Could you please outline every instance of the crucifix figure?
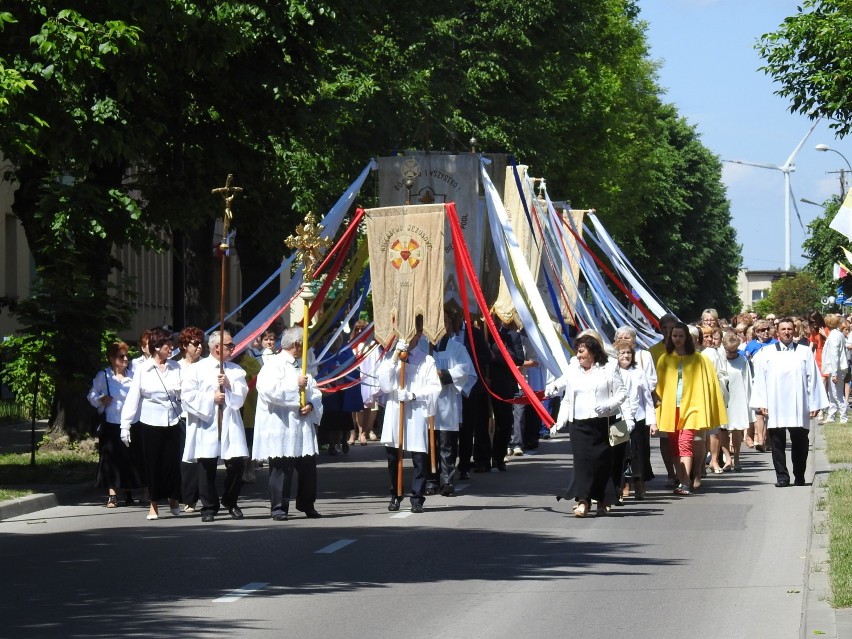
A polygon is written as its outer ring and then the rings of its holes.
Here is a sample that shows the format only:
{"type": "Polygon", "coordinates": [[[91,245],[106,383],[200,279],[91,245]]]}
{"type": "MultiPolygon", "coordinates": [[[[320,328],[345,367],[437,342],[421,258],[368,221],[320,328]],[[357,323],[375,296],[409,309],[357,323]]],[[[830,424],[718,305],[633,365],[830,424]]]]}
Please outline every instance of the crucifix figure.
{"type": "MultiPolygon", "coordinates": [[[[316,264],[332,244],[332,239],[321,237],[321,227],[317,223],[313,213],[309,212],[303,223],[297,226],[295,235],[288,236],[285,240],[285,246],[298,251],[298,261],[302,264],[303,280],[300,296],[304,302],[303,321],[302,366],[302,374],[307,375],[308,348],[309,344],[308,335],[310,319],[310,303],[314,296],[310,286],[316,264]]],[[[301,406],[305,405],[306,398],[304,390],[299,393],[301,406]]]]}

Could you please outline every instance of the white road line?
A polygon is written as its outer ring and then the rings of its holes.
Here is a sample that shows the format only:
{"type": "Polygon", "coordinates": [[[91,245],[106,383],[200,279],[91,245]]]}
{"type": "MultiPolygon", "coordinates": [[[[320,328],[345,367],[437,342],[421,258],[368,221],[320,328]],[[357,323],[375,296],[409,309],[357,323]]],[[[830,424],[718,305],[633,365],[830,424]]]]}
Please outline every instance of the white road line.
{"type": "Polygon", "coordinates": [[[255,592],[269,585],[269,583],[253,582],[233,591],[227,595],[213,600],[213,603],[227,603],[234,602],[255,592]]]}
{"type": "Polygon", "coordinates": [[[390,518],[397,518],[401,519],[409,517],[412,513],[410,511],[408,512],[401,512],[390,516],[390,518]]]}
{"type": "Polygon", "coordinates": [[[315,551],[315,554],[330,554],[335,552],[357,541],[353,539],[341,539],[319,550],[315,551]]]}

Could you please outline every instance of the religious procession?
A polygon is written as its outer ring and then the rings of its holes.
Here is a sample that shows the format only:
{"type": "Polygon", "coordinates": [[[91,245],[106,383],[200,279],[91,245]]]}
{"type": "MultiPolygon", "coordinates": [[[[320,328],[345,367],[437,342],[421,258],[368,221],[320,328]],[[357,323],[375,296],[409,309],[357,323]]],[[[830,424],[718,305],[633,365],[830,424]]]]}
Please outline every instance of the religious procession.
{"type": "MultiPolygon", "coordinates": [[[[150,522],[162,518],[164,503],[173,517],[199,512],[204,523],[223,515],[242,520],[241,488],[267,469],[270,519],[282,523],[299,512],[306,518],[322,518],[320,456],[347,455],[353,446],[385,446],[388,512],[428,513],[428,496],[454,497],[458,483],[476,481],[471,475],[496,472],[510,482],[512,458],[533,455],[549,440],[568,438],[572,450],[564,465],[564,482],[549,489],[578,518],[605,516],[628,500],[642,501],[654,491],[695,499],[715,475],[741,472],[752,454],[770,454],[777,487],[803,486],[813,421],[848,421],[852,318],[814,312],[803,318],[743,315],[723,319],[710,307],[697,318],[679,318],[650,290],[591,209],[575,209],[549,198],[545,182],[508,157],[410,153],[371,161],[320,222],[310,214],[284,242],[289,250],[280,267],[291,277],[265,311],[243,324],[237,309],[225,309],[225,294],[217,327],[151,328],[139,336],[139,356],[131,361],[131,347],[121,340],[108,346],[108,366],[95,375],[87,399],[100,412],[98,485],[106,490],[107,509],[142,502],[150,522]],[[357,207],[358,194],[373,171],[377,172],[380,207],[357,207]],[[667,476],[656,477],[651,462],[662,461],[667,476]]],[[[220,250],[224,288],[229,232],[241,190],[228,177],[225,187],[213,191],[225,201],[220,250]]]]}

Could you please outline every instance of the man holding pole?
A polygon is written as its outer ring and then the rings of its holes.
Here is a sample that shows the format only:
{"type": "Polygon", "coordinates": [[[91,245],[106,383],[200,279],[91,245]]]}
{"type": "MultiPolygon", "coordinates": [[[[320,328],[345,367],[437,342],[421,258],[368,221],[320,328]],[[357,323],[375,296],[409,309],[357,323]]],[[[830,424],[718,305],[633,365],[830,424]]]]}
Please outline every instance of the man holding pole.
{"type": "Polygon", "coordinates": [[[317,465],[318,445],[316,431],[322,416],[322,395],[311,375],[303,373],[299,359],[303,351],[303,328],[294,327],[285,330],[281,338],[282,351],[272,356],[259,372],[257,379],[258,402],[255,425],[253,452],[253,459],[261,461],[269,459],[269,486],[272,518],[276,521],[286,521],[288,517],[291,484],[294,469],[298,474],[296,508],[310,518],[322,517],[314,508],[317,492],[317,465]]]}
{"type": "MultiPolygon", "coordinates": [[[[387,509],[392,512],[399,510],[402,497],[401,462],[404,451],[410,451],[414,470],[409,495],[412,513],[422,513],[425,500],[425,487],[428,461],[428,418],[435,415],[441,385],[433,358],[415,346],[410,351],[407,340],[398,339],[394,350],[384,358],[377,368],[376,373],[380,391],[387,395],[381,441],[385,443],[391,487],[391,498],[387,509]]],[[[416,318],[416,333],[412,340],[413,345],[417,344],[423,332],[422,316],[416,318]]]]}
{"type": "Polygon", "coordinates": [[[233,519],[243,519],[243,514],[237,503],[242,482],[244,459],[249,455],[240,411],[248,393],[245,371],[229,360],[235,345],[227,330],[223,335],[218,332],[211,333],[208,341],[210,355],[192,366],[184,368],[184,376],[181,387],[181,405],[188,416],[183,461],[197,463],[199,470],[199,496],[202,504],[201,513],[203,522],[212,522],[220,507],[220,502],[216,487],[216,472],[219,457],[224,460],[226,471],[224,490],[221,501],[233,519]],[[222,418],[220,435],[217,416],[221,411],[222,418]]]}

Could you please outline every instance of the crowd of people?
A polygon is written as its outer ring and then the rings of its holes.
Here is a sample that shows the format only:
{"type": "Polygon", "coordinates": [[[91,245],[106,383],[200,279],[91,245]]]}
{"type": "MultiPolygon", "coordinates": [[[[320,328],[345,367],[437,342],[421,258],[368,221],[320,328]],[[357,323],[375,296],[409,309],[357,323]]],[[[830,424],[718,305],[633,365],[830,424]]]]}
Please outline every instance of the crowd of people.
{"type": "MultiPolygon", "coordinates": [[[[706,476],[741,471],[741,447],[771,453],[777,486],[804,485],[811,419],[847,421],[852,343],[849,319],[814,312],[802,319],[745,314],[726,321],[710,308],[690,326],[667,314],[658,320],[661,339],[647,350],[637,347],[637,331],[624,325],[606,338],[590,329],[575,336],[568,370],[556,378],[541,366],[524,331],[507,318],[495,316],[495,333],[446,315],[447,334],[436,344],[428,344],[419,322],[412,340],[398,339],[387,351],[364,338],[319,363],[333,371],[358,358],[337,384],[320,391],[314,353],[303,362],[303,328],[275,325],[235,359],[232,331],[205,333],[191,326],[176,334],[160,327],[144,332],[139,341],[140,356],[130,362],[128,345],[119,341],[107,348],[108,366],[95,375],[88,401],[100,411],[98,485],[107,490],[107,508],[134,503],[134,490],[148,506],[148,520],[160,519],[160,504],[166,502],[172,517],[200,509],[202,522],[212,522],[223,508],[232,519],[243,519],[239,498],[242,485],[255,479],[255,468],[268,464],[270,516],[275,522],[288,520],[294,471],[297,477],[295,510],[317,519],[317,460],[323,444],[328,454],[344,454],[350,446],[378,441],[385,446],[389,481],[388,511],[397,511],[407,496],[412,513],[422,513],[428,495],[454,496],[456,481],[470,479],[470,473],[505,472],[512,457],[534,453],[542,439],[568,432],[572,448],[571,478],[556,498],[572,501],[575,517],[603,516],[630,497],[643,501],[654,477],[652,437],[659,437],[659,453],[667,474],[664,488],[684,497],[699,491],[706,476]],[[518,374],[541,395],[554,424],[545,423],[519,391],[518,374]],[[408,486],[404,486],[402,468],[407,453],[414,471],[408,486]],[[217,467],[225,466],[223,490],[217,489],[217,467]],[[787,467],[786,440],[789,434],[793,475],[787,467]]],[[[368,327],[362,319],[351,328],[355,337],[368,327]]]]}

